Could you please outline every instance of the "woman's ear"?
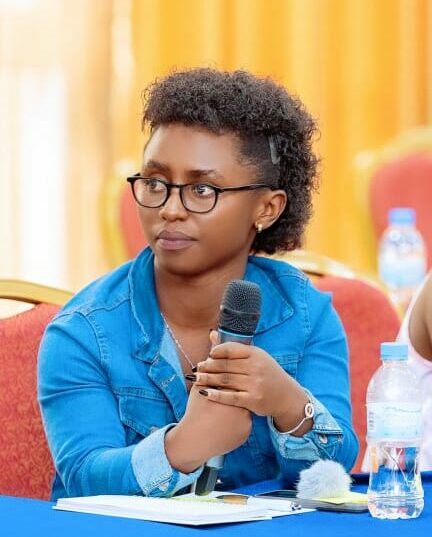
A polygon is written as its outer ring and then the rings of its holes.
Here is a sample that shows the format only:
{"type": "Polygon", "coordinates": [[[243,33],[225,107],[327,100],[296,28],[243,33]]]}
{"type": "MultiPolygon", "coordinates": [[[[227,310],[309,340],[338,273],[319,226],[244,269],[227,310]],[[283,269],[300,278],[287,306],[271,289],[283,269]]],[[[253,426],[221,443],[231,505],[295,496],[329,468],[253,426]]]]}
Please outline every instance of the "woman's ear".
{"type": "Polygon", "coordinates": [[[254,225],[257,230],[262,231],[268,228],[276,222],[284,210],[288,201],[286,193],[284,190],[268,190],[262,197],[255,213],[254,225]]]}

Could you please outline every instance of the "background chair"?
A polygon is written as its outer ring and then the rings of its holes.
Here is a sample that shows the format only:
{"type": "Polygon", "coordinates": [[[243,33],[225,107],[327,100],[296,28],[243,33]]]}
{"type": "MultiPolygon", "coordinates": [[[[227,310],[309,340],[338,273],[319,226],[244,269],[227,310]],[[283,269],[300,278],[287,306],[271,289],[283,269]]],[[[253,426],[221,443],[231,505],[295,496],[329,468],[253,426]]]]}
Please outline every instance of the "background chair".
{"type": "Polygon", "coordinates": [[[380,343],[384,341],[393,341],[397,335],[400,324],[400,318],[383,287],[370,279],[357,275],[351,270],[343,265],[325,257],[306,252],[298,251],[281,256],[274,257],[291,263],[310,275],[316,287],[323,291],[330,292],[333,297],[333,303],[343,323],[347,336],[350,354],[350,370],[351,394],[353,413],[353,421],[360,443],[360,452],[352,472],[359,472],[366,447],[366,392],[368,383],[372,375],[380,364],[380,343]]]}
{"type": "Polygon", "coordinates": [[[428,252],[428,267],[432,266],[432,221],[430,207],[430,201],[432,197],[432,127],[419,127],[405,132],[385,146],[375,151],[363,152],[357,156],[355,164],[358,175],[358,198],[363,218],[370,223],[366,228],[369,234],[368,241],[375,257],[377,241],[386,227],[388,210],[393,207],[413,207],[417,213],[417,226],[425,240],[428,252]]]}
{"type": "Polygon", "coordinates": [[[108,261],[113,268],[134,257],[146,246],[147,242],[142,231],[138,216],[138,211],[129,185],[125,178],[135,172],[132,162],[124,161],[117,166],[118,170],[107,182],[102,198],[101,214],[102,226],[108,261]]]}
{"type": "Polygon", "coordinates": [[[0,320],[0,494],[45,499],[50,497],[51,480],[54,474],[53,464],[44,434],[36,392],[36,374],[37,356],[40,340],[46,326],[62,304],[70,298],[72,294],[48,287],[15,280],[0,280],[0,298],[34,304],[34,307],[24,312],[0,320]]]}

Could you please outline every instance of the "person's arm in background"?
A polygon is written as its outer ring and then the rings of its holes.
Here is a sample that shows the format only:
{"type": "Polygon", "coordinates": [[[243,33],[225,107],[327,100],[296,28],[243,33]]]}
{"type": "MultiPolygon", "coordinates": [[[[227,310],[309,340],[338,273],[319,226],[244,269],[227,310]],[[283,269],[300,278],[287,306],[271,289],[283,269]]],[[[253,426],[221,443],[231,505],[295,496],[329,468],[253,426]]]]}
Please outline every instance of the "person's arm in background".
{"type": "Polygon", "coordinates": [[[410,318],[408,330],[411,343],[417,353],[427,360],[432,361],[432,273],[430,273],[413,307],[410,318]]]}

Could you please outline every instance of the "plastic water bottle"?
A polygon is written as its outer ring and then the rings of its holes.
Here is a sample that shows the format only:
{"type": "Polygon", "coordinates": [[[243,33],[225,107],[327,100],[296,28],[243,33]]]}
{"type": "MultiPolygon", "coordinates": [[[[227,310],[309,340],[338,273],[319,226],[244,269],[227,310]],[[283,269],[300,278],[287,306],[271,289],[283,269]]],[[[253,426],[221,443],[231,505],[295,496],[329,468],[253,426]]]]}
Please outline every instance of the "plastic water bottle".
{"type": "Polygon", "coordinates": [[[370,474],[368,492],[368,505],[371,515],[376,518],[395,519],[400,518],[405,519],[418,517],[424,508],[424,496],[419,469],[419,450],[421,438],[421,394],[419,380],[407,365],[408,351],[407,345],[396,343],[382,343],[381,348],[382,364],[370,380],[367,391],[367,436],[370,460],[370,474]]]}
{"type": "Polygon", "coordinates": [[[389,211],[388,217],[389,225],[384,232],[379,245],[378,267],[381,280],[388,286],[393,301],[404,309],[407,307],[416,289],[426,276],[426,249],[422,236],[415,226],[416,216],[415,210],[410,208],[394,208],[389,211]]]}

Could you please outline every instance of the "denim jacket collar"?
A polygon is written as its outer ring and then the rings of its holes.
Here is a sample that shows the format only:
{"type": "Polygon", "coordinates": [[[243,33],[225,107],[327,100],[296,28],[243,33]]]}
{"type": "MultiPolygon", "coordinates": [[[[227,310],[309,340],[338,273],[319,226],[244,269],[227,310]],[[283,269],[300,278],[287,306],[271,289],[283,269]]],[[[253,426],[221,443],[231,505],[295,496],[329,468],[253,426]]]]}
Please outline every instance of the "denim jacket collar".
{"type": "MultiPolygon", "coordinates": [[[[153,363],[158,356],[164,330],[161,315],[154,315],[155,311],[160,311],[155,289],[154,274],[154,255],[148,247],[132,262],[129,272],[130,298],[133,315],[140,328],[139,334],[136,343],[135,357],[149,363],[153,363]]],[[[262,266],[266,264],[265,258],[250,256],[248,262],[244,279],[258,284],[262,292],[262,299],[261,316],[255,333],[260,334],[280,324],[293,315],[293,309],[287,296],[283,296],[281,289],[277,284],[277,279],[281,275],[275,273],[273,282],[262,266]]]]}

